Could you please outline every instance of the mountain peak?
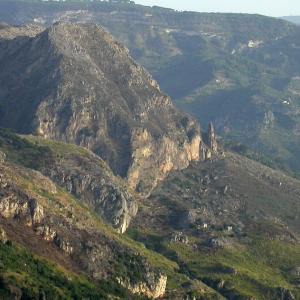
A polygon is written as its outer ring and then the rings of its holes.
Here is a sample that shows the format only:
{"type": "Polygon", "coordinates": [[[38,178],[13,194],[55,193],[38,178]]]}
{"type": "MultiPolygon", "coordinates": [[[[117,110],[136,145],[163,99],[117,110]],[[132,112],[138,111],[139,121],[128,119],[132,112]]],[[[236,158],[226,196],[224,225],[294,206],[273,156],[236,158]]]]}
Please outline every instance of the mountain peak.
{"type": "Polygon", "coordinates": [[[114,40],[112,36],[99,26],[88,24],[57,23],[35,37],[23,40],[21,44],[13,40],[9,42],[14,45],[0,50],[0,62],[3,67],[0,77],[4,81],[0,91],[3,116],[0,121],[0,126],[13,128],[22,133],[34,133],[46,138],[77,144],[88,148],[106,160],[115,173],[127,178],[132,188],[147,192],[171,171],[187,167],[190,161],[200,159],[199,150],[201,139],[199,125],[194,119],[176,109],[168,96],[161,92],[157,83],[150,75],[130,57],[126,48],[114,40]],[[8,93],[8,85],[14,85],[13,91],[8,93]],[[8,48],[15,51],[7,51],[8,48]]]}

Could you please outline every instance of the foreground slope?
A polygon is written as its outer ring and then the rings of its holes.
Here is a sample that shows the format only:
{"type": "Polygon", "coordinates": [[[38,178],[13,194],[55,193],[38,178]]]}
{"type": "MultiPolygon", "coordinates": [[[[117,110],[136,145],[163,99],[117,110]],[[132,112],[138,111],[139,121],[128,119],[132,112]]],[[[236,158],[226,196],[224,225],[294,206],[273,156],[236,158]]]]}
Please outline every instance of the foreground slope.
{"type": "MultiPolygon", "coordinates": [[[[93,154],[82,148],[30,136],[21,138],[5,130],[1,130],[1,191],[0,212],[1,236],[4,243],[10,242],[0,247],[0,254],[4,257],[1,271],[3,286],[1,293],[11,293],[16,290],[19,295],[37,295],[45,293],[47,286],[51,286],[67,299],[74,296],[88,295],[87,289],[94,288],[91,297],[106,297],[114,295],[124,298],[132,297],[125,289],[153,297],[164,294],[165,299],[180,299],[189,295],[205,299],[235,299],[296,299],[299,295],[299,200],[300,190],[298,181],[253,161],[234,154],[225,153],[225,157],[213,157],[211,161],[195,164],[183,171],[173,173],[155,189],[151,196],[140,203],[141,207],[129,231],[129,235],[153,251],[146,249],[139,243],[118,234],[104,224],[93,212],[95,208],[87,196],[74,194],[82,200],[74,198],[38,171],[56,164],[52,157],[60,159],[60,169],[65,164],[72,166],[74,160],[85,161],[93,154]],[[65,277],[74,279],[68,285],[64,284],[65,277]],[[27,268],[20,268],[18,264],[27,264],[27,268]],[[116,286],[113,290],[106,284],[116,286]],[[167,282],[165,293],[164,288],[166,278],[167,282]],[[40,258],[46,257],[48,262],[40,258]],[[208,288],[204,282],[213,289],[208,288]],[[162,254],[158,255],[153,250],[162,254]]],[[[62,178],[53,176],[54,180],[66,188],[74,186],[71,179],[66,186],[62,178]]],[[[108,181],[108,174],[98,175],[108,181]]]]}
{"type": "Polygon", "coordinates": [[[130,236],[144,243],[148,247],[176,260],[184,272],[193,278],[201,279],[228,299],[298,299],[300,295],[299,284],[300,248],[299,240],[300,232],[300,196],[299,181],[244,157],[230,153],[225,153],[225,157],[216,157],[211,161],[194,164],[184,171],[171,174],[152,194],[145,202],[129,231],[130,236]]]}
{"type": "Polygon", "coordinates": [[[147,193],[170,171],[187,167],[190,161],[199,160],[199,151],[201,140],[199,124],[187,115],[175,109],[169,97],[161,92],[158,85],[145,70],[133,61],[124,47],[113,39],[106,31],[95,25],[79,25],[58,23],[33,38],[20,37],[10,40],[4,39],[0,45],[1,81],[0,101],[1,113],[0,126],[12,128],[21,133],[33,133],[46,138],[78,144],[91,150],[103,158],[116,174],[126,177],[131,187],[147,193]]]}
{"type": "MultiPolygon", "coordinates": [[[[21,138],[5,130],[0,130],[0,151],[1,155],[0,170],[0,222],[2,243],[0,247],[1,264],[1,295],[16,295],[16,299],[35,297],[46,294],[46,299],[79,299],[84,296],[93,299],[108,299],[110,295],[126,299],[134,299],[140,296],[154,298],[163,296],[167,299],[175,299],[191,293],[211,299],[223,299],[220,295],[199,281],[191,279],[180,272],[177,263],[146,249],[139,243],[119,234],[109,226],[105,225],[100,217],[94,212],[98,212],[94,202],[90,202],[89,193],[79,195],[82,199],[75,198],[65,190],[73,184],[66,168],[65,180],[70,180],[68,185],[64,185],[64,179],[53,176],[57,183],[66,188],[61,188],[37,170],[55,163],[51,157],[59,158],[61,169],[64,164],[71,166],[77,160],[86,161],[92,154],[86,150],[77,146],[64,144],[31,137],[21,138]]],[[[109,174],[104,173],[97,175],[114,189],[114,177],[109,178],[109,174]]],[[[114,191],[102,192],[111,197],[106,206],[113,208],[114,191]]],[[[83,170],[78,166],[71,169],[76,173],[83,170]]],[[[101,214],[105,220],[106,210],[101,214]]],[[[98,186],[100,194],[103,186],[98,186]]],[[[99,157],[95,164],[100,164],[99,157]]],[[[86,181],[88,186],[88,178],[84,175],[86,181]]],[[[94,180],[91,185],[97,185],[94,180]]]]}

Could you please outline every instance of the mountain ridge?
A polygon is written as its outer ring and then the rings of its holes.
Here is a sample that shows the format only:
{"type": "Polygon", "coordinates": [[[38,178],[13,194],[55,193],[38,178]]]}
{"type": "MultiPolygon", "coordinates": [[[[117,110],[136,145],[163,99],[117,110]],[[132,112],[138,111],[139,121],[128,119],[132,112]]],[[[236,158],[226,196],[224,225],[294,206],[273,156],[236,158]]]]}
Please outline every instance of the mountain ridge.
{"type": "Polygon", "coordinates": [[[222,137],[244,143],[255,151],[263,153],[295,173],[299,167],[298,157],[292,149],[298,149],[299,145],[292,143],[297,137],[299,121],[295,115],[298,91],[297,70],[298,65],[297,48],[299,27],[287,21],[258,15],[181,12],[155,7],[144,7],[140,5],[134,5],[106,3],[53,3],[7,2],[0,2],[3,13],[0,18],[9,23],[21,24],[31,22],[48,26],[59,20],[88,23],[92,22],[101,24],[130,49],[131,55],[153,75],[164,91],[170,95],[178,107],[193,114],[204,126],[213,120],[217,130],[222,137]],[[249,118],[239,113],[246,107],[251,114],[249,118]],[[268,122],[268,116],[272,116],[273,123],[266,126],[263,122],[268,122]],[[282,104],[284,111],[279,112],[278,107],[282,104]],[[290,135],[292,139],[288,141],[283,138],[290,135]]]}

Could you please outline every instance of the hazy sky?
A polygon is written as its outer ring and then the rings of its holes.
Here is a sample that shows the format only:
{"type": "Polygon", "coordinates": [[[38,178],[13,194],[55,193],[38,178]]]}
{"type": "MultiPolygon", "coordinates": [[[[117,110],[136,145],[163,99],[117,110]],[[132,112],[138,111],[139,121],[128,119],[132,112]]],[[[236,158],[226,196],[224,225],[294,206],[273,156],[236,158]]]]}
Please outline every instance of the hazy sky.
{"type": "Polygon", "coordinates": [[[272,16],[300,15],[300,0],[135,0],[136,3],[147,5],[154,5],[166,7],[169,7],[180,10],[190,10],[206,12],[233,12],[256,13],[272,16]]]}

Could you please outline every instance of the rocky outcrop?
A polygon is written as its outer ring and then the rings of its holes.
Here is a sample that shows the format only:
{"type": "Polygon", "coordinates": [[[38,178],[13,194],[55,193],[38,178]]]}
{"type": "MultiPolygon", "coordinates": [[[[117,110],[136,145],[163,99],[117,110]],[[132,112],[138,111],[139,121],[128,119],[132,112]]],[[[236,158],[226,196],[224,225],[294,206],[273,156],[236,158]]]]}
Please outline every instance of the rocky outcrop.
{"type": "Polygon", "coordinates": [[[57,235],[56,235],[54,239],[54,242],[61,250],[69,255],[73,253],[73,247],[70,242],[61,237],[57,235]]]}
{"type": "Polygon", "coordinates": [[[171,242],[178,243],[188,244],[189,242],[188,236],[186,235],[182,232],[177,232],[179,233],[174,233],[171,238],[171,242]]]}
{"type": "Polygon", "coordinates": [[[218,151],[218,145],[215,130],[212,122],[209,123],[208,134],[208,145],[211,150],[213,153],[217,153],[218,151]]]}
{"type": "Polygon", "coordinates": [[[44,219],[44,214],[43,207],[39,205],[36,199],[31,199],[26,194],[19,191],[15,191],[15,189],[8,184],[5,191],[1,190],[0,193],[0,215],[4,218],[17,218],[26,220],[26,223],[31,226],[39,223],[44,219]]]}
{"type": "Polygon", "coordinates": [[[217,139],[217,136],[215,131],[214,126],[212,122],[210,122],[208,128],[207,133],[206,131],[204,142],[206,143],[201,143],[200,154],[201,152],[201,159],[204,160],[211,160],[219,151],[219,147],[217,139]]]}
{"type": "Polygon", "coordinates": [[[158,182],[166,177],[170,171],[186,168],[193,161],[199,160],[201,139],[199,125],[192,118],[176,109],[169,98],[161,92],[158,85],[146,71],[134,62],[128,54],[128,50],[117,42],[99,26],[67,24],[59,23],[32,38],[22,38],[19,42],[6,40],[6,47],[0,45],[1,82],[0,93],[1,113],[0,126],[10,127],[21,133],[33,133],[46,138],[77,144],[85,147],[102,157],[116,174],[128,179],[131,187],[138,190],[146,196],[158,182]],[[14,89],[7,88],[14,85],[14,89]]]}
{"type": "Polygon", "coordinates": [[[35,231],[47,241],[52,241],[57,237],[57,233],[53,228],[46,224],[43,224],[35,227],[35,231]]]}
{"type": "Polygon", "coordinates": [[[38,204],[37,200],[31,198],[28,204],[29,209],[31,218],[32,219],[32,223],[35,224],[41,223],[44,217],[44,210],[42,206],[38,204]]]}
{"type": "Polygon", "coordinates": [[[134,294],[139,294],[144,295],[149,298],[152,299],[160,298],[161,297],[165,294],[167,281],[167,276],[162,274],[158,272],[148,271],[145,275],[145,281],[143,281],[135,283],[130,283],[128,280],[124,279],[116,278],[119,283],[119,284],[126,288],[134,294]]]}
{"type": "Polygon", "coordinates": [[[108,223],[112,225],[118,232],[123,233],[127,230],[131,220],[136,214],[138,209],[137,198],[132,191],[127,188],[125,183],[121,178],[115,177],[106,164],[98,157],[87,151],[84,155],[75,154],[62,156],[52,164],[41,170],[44,174],[78,198],[83,202],[87,204],[108,223]]]}
{"type": "Polygon", "coordinates": [[[279,296],[281,300],[296,300],[296,298],[294,294],[289,290],[285,288],[279,288],[278,291],[278,296],[279,296]]]}
{"type": "Polygon", "coordinates": [[[57,191],[55,184],[48,178],[44,176],[39,172],[27,169],[28,170],[20,169],[19,167],[10,165],[9,163],[6,163],[0,166],[0,215],[4,218],[8,219],[11,218],[23,221],[29,226],[36,226],[43,223],[45,217],[45,213],[43,205],[41,205],[36,195],[27,192],[25,188],[23,189],[18,188],[17,184],[12,179],[15,173],[20,173],[25,177],[30,178],[39,184],[41,190],[51,196],[55,195],[57,191]]]}
{"type": "Polygon", "coordinates": [[[63,226],[63,222],[58,224],[52,224],[52,223],[49,219],[45,219],[43,223],[37,225],[37,224],[33,225],[33,228],[37,235],[41,236],[45,241],[52,242],[63,252],[68,255],[69,255],[73,254],[74,248],[71,242],[62,234],[58,233],[57,225],[63,226]]]}
{"type": "MultiPolygon", "coordinates": [[[[20,189],[15,185],[5,175],[1,175],[0,180],[1,184],[0,189],[0,216],[5,219],[14,219],[34,229],[37,234],[47,241],[53,241],[64,253],[71,254],[73,250],[69,242],[66,242],[57,232],[57,230],[52,229],[47,223],[49,220],[49,214],[45,214],[45,209],[33,196],[20,189]]],[[[54,183],[50,184],[51,181],[35,171],[31,171],[27,170],[26,176],[31,176],[32,180],[37,180],[38,184],[44,188],[47,193],[52,194],[54,183]]],[[[4,174],[10,170],[7,165],[0,170],[1,173],[4,174]]],[[[0,230],[0,234],[5,241],[6,237],[5,232],[0,230]]],[[[56,188],[54,193],[56,195],[56,188]]]]}
{"type": "Polygon", "coordinates": [[[129,290],[131,293],[143,295],[152,299],[160,297],[165,294],[167,281],[167,276],[160,271],[154,268],[139,254],[128,249],[116,248],[116,245],[102,236],[98,236],[98,241],[94,239],[87,240],[84,244],[80,257],[82,257],[82,263],[94,279],[98,280],[106,276],[107,268],[112,270],[115,268],[123,271],[114,278],[119,284],[129,290]]]}
{"type": "MultiPolygon", "coordinates": [[[[129,188],[127,182],[114,174],[105,162],[99,157],[88,150],[78,146],[47,140],[32,136],[25,139],[8,132],[0,129],[0,140],[4,149],[9,153],[9,158],[6,163],[2,163],[4,170],[15,157],[21,157],[26,166],[31,165],[38,171],[31,170],[27,170],[28,175],[36,180],[42,188],[51,197],[61,192],[57,188],[56,184],[66,190],[91,209],[96,213],[107,223],[111,225],[120,233],[124,233],[128,227],[132,219],[137,214],[139,197],[134,191],[129,188]],[[20,145],[23,145],[22,153],[18,153],[20,145]]],[[[41,210],[39,212],[39,207],[35,207],[36,203],[32,200],[29,209],[31,209],[33,219],[35,223],[40,221],[41,210]]],[[[1,179],[4,175],[4,171],[0,174],[0,187],[7,185],[7,181],[1,179]]],[[[0,152],[1,157],[5,157],[4,153],[0,152]]]]}

